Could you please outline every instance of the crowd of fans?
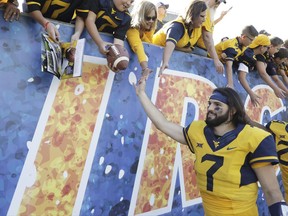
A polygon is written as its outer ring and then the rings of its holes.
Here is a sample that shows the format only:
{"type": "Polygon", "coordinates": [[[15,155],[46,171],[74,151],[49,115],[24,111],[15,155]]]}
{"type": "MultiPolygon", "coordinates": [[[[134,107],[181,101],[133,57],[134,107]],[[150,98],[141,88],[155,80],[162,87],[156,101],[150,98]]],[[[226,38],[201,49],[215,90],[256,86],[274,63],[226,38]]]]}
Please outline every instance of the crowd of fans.
{"type": "MultiPolygon", "coordinates": [[[[112,44],[102,39],[99,32],[113,33],[114,39],[113,43],[123,45],[126,38],[131,48],[137,55],[142,71],[151,71],[142,42],[152,43],[164,47],[163,57],[159,74],[161,75],[165,69],[169,67],[169,59],[175,49],[181,51],[198,55],[209,57],[213,60],[216,70],[220,73],[225,73],[228,87],[234,88],[233,73],[237,73],[240,82],[251,98],[254,105],[259,104],[260,95],[255,95],[246,79],[246,75],[251,71],[258,71],[260,76],[273,90],[278,98],[284,98],[288,96],[288,40],[284,41],[278,37],[272,37],[266,30],[257,31],[253,25],[247,25],[239,35],[234,38],[223,37],[220,43],[214,45],[213,34],[214,26],[231,10],[223,11],[218,19],[213,18],[220,3],[226,3],[226,0],[194,0],[185,6],[185,11],[175,19],[164,23],[169,5],[162,2],[155,3],[148,1],[139,1],[132,7],[134,0],[77,0],[70,3],[59,1],[50,2],[43,0],[26,0],[27,11],[47,32],[53,40],[60,41],[60,36],[56,26],[50,19],[75,24],[75,31],[71,37],[71,41],[79,39],[85,27],[98,47],[100,52],[105,55],[112,44]]],[[[18,20],[20,15],[19,4],[17,0],[0,0],[0,6],[4,8],[4,20],[9,21],[18,20]]]]}

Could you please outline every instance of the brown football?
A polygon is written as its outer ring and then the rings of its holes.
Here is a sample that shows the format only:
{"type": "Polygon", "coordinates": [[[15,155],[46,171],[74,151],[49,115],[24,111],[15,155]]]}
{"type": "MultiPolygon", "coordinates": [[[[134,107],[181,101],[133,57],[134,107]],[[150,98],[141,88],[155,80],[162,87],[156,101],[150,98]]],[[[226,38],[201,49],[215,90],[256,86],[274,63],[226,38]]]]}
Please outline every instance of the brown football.
{"type": "Polygon", "coordinates": [[[118,44],[112,44],[114,45],[110,46],[107,55],[107,59],[108,65],[111,65],[111,68],[116,71],[123,70],[124,70],[128,67],[129,63],[129,54],[126,48],[118,44]]]}

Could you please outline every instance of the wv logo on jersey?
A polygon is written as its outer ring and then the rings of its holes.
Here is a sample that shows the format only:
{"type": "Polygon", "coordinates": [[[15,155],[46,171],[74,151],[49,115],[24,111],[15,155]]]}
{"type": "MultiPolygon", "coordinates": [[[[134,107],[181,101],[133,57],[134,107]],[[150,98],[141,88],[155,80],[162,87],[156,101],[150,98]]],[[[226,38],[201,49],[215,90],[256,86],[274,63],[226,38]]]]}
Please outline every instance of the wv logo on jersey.
{"type": "Polygon", "coordinates": [[[220,142],[218,141],[213,140],[213,143],[216,149],[220,144],[220,142]]]}
{"type": "Polygon", "coordinates": [[[203,148],[203,143],[197,143],[196,147],[203,148]]]}

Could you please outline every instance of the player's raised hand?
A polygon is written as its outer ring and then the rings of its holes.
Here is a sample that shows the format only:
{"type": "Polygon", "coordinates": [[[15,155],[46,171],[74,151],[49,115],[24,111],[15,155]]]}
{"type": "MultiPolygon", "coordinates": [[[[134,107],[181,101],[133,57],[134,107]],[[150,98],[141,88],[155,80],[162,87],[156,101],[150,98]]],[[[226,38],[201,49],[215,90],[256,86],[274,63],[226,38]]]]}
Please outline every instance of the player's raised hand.
{"type": "Polygon", "coordinates": [[[139,78],[137,85],[136,83],[134,83],[134,87],[137,95],[138,97],[141,93],[145,92],[146,84],[146,80],[147,80],[150,73],[148,73],[146,74],[141,76],[140,80],[139,78]]]}
{"type": "Polygon", "coordinates": [[[148,77],[149,74],[153,72],[150,68],[146,67],[147,68],[143,69],[141,74],[143,75],[141,76],[145,76],[148,77]]]}

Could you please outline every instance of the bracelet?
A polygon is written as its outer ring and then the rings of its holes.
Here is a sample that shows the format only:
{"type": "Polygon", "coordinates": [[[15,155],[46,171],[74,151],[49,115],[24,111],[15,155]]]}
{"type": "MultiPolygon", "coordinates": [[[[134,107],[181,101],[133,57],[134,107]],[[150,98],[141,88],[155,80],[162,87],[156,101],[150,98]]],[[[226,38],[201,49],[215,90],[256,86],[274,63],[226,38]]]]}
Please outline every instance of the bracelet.
{"type": "Polygon", "coordinates": [[[279,202],[273,204],[269,206],[269,211],[271,215],[272,216],[283,216],[287,215],[287,206],[285,202],[283,201],[279,202]]]}
{"type": "Polygon", "coordinates": [[[48,26],[50,22],[48,21],[44,24],[44,28],[46,32],[48,27],[48,26]]]}

